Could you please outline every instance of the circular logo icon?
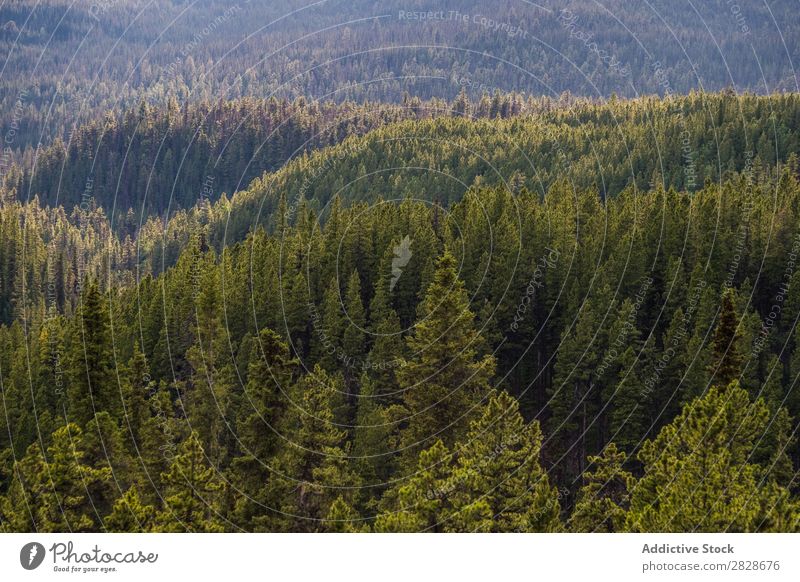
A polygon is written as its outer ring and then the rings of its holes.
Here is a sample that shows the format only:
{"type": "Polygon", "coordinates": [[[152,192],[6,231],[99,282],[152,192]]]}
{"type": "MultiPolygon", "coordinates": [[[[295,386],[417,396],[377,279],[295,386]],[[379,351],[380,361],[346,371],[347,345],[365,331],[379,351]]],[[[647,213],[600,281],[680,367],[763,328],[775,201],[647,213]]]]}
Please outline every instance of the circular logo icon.
{"type": "Polygon", "coordinates": [[[40,566],[45,557],[45,549],[43,545],[37,542],[30,542],[23,546],[20,552],[20,562],[23,568],[27,570],[33,570],[40,566]]]}

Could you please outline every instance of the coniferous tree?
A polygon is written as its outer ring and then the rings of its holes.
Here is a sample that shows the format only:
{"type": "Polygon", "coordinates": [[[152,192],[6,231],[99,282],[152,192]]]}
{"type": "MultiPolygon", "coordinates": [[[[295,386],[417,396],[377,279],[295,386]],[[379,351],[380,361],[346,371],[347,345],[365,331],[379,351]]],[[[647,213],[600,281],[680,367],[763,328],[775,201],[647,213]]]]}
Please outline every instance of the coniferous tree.
{"type": "Polygon", "coordinates": [[[193,430],[197,435],[205,452],[217,463],[230,453],[229,436],[235,421],[233,414],[235,407],[235,390],[237,382],[233,368],[231,351],[223,321],[221,292],[219,277],[219,267],[215,264],[213,255],[209,252],[198,267],[200,271],[196,299],[197,341],[187,350],[186,357],[192,372],[185,386],[181,401],[193,430]]]}
{"type": "Polygon", "coordinates": [[[451,454],[441,440],[437,440],[430,448],[421,452],[418,459],[417,469],[408,480],[391,491],[384,498],[385,509],[375,520],[374,529],[378,532],[427,532],[444,531],[444,521],[449,515],[447,497],[452,491],[452,486],[449,482],[451,474],[451,454]]]}
{"type": "Polygon", "coordinates": [[[283,418],[288,407],[292,406],[289,395],[298,361],[290,356],[288,346],[278,334],[269,329],[263,329],[258,336],[258,341],[252,353],[242,411],[239,418],[237,433],[242,453],[232,461],[232,470],[236,486],[242,494],[237,501],[237,518],[246,526],[254,527],[253,520],[266,511],[268,500],[264,494],[271,471],[271,464],[282,440],[282,431],[287,427],[283,418]]]}
{"type": "Polygon", "coordinates": [[[390,436],[395,428],[388,412],[380,403],[380,399],[375,392],[375,385],[365,373],[360,380],[361,387],[357,402],[356,422],[353,431],[353,454],[354,464],[364,484],[375,486],[383,484],[389,480],[394,469],[395,460],[390,448],[390,436]]]}
{"type": "Polygon", "coordinates": [[[107,412],[103,411],[99,413],[87,424],[82,436],[82,462],[87,465],[99,470],[108,469],[111,475],[111,481],[106,489],[99,489],[93,493],[91,502],[95,511],[104,516],[110,509],[115,498],[133,484],[140,482],[140,474],[138,465],[129,451],[126,441],[124,432],[119,426],[118,421],[107,412]]]}
{"type": "Polygon", "coordinates": [[[583,304],[572,329],[562,341],[558,353],[549,404],[551,415],[548,425],[553,458],[568,477],[580,475],[586,456],[589,424],[592,418],[599,388],[597,375],[602,359],[600,348],[605,344],[600,317],[593,299],[588,299],[583,304]]]}
{"type": "Polygon", "coordinates": [[[452,454],[441,441],[419,455],[417,470],[410,479],[387,494],[385,511],[376,519],[376,531],[533,532],[556,531],[561,530],[559,494],[553,487],[539,461],[542,437],[537,421],[526,425],[519,412],[515,398],[501,392],[492,395],[480,418],[473,422],[463,443],[452,454]]]}
{"type": "Polygon", "coordinates": [[[722,296],[718,323],[714,335],[712,347],[712,363],[710,369],[712,376],[712,383],[721,386],[726,386],[741,375],[742,358],[738,345],[741,334],[739,327],[739,319],[735,310],[735,297],[732,289],[726,289],[722,296]]]}
{"type": "Polygon", "coordinates": [[[38,443],[31,445],[23,459],[16,464],[15,476],[8,497],[15,514],[12,518],[12,530],[17,531],[69,532],[96,531],[101,527],[100,517],[93,506],[93,498],[109,487],[112,471],[107,467],[97,469],[84,463],[83,433],[79,426],[71,423],[56,430],[52,436],[52,442],[44,456],[38,443]]]}
{"type": "Polygon", "coordinates": [[[406,356],[405,345],[402,335],[400,320],[391,302],[391,280],[388,274],[385,264],[377,281],[369,312],[370,330],[373,342],[368,356],[366,365],[369,376],[375,381],[376,394],[386,395],[389,402],[396,402],[400,401],[397,373],[399,362],[406,356]]]}
{"type": "Polygon", "coordinates": [[[325,520],[325,531],[333,533],[364,533],[369,531],[369,526],[353,508],[344,500],[342,496],[338,496],[332,505],[325,520]]]}
{"type": "Polygon", "coordinates": [[[355,382],[359,370],[363,368],[366,355],[366,338],[365,334],[366,324],[365,310],[362,302],[361,287],[358,271],[353,271],[348,282],[345,300],[345,309],[347,316],[342,341],[342,347],[344,355],[344,364],[343,368],[348,387],[352,387],[355,382]]]}
{"type": "Polygon", "coordinates": [[[343,388],[341,378],[330,377],[319,365],[313,372],[301,378],[290,390],[290,405],[288,409],[282,448],[275,456],[265,494],[271,510],[261,521],[262,526],[297,531],[315,531],[340,493],[347,500],[354,497],[359,483],[348,458],[349,446],[345,441],[346,433],[334,424],[334,408],[343,388]]]}
{"type": "Polygon", "coordinates": [[[223,530],[219,517],[219,504],[221,485],[217,469],[209,464],[208,459],[197,434],[193,432],[180,446],[167,472],[161,476],[164,487],[164,507],[156,517],[156,527],[158,531],[171,532],[213,532],[223,530]]]}
{"type": "Polygon", "coordinates": [[[111,513],[102,521],[106,531],[119,533],[132,532],[148,532],[153,526],[156,512],[154,507],[143,503],[139,496],[135,487],[131,487],[115,501],[111,513]]]}
{"type": "Polygon", "coordinates": [[[551,486],[546,472],[540,465],[542,434],[537,421],[526,424],[519,412],[519,403],[503,391],[491,396],[480,419],[473,422],[463,444],[459,444],[456,450],[457,459],[449,482],[453,490],[449,497],[453,512],[447,524],[448,529],[459,531],[513,532],[551,532],[561,530],[559,492],[551,486]]]}
{"type": "Polygon", "coordinates": [[[114,373],[111,336],[109,330],[109,318],[107,302],[95,281],[88,283],[82,296],[80,308],[72,326],[69,348],[69,387],[67,392],[70,418],[81,424],[88,422],[97,412],[107,411],[118,419],[121,407],[118,383],[114,373]]]}
{"type": "Polygon", "coordinates": [[[136,342],[127,368],[128,376],[127,381],[123,386],[124,423],[130,436],[131,450],[136,452],[136,447],[141,445],[141,429],[150,417],[150,409],[147,400],[153,387],[145,357],[139,348],[138,342],[136,342]]]}
{"type": "Polygon", "coordinates": [[[477,405],[488,395],[495,362],[493,356],[478,357],[482,339],[476,329],[466,290],[457,276],[455,258],[448,250],[438,260],[433,281],[428,288],[420,306],[418,321],[408,339],[408,349],[414,356],[397,371],[404,394],[404,403],[408,411],[409,419],[403,437],[404,447],[416,447],[432,438],[441,438],[447,442],[453,442],[465,433],[468,421],[475,413],[477,405]]]}
{"type": "Polygon", "coordinates": [[[654,440],[646,442],[639,453],[639,459],[644,465],[644,474],[631,491],[630,509],[627,518],[627,528],[633,531],[761,531],[774,517],[771,512],[783,494],[780,486],[762,481],[763,469],[750,462],[756,441],[764,431],[769,419],[769,410],[762,400],[751,402],[749,395],[735,381],[726,387],[711,387],[705,395],[684,406],[683,412],[670,424],[664,427],[654,440]]]}
{"type": "Polygon", "coordinates": [[[332,373],[339,369],[342,353],[342,341],[345,325],[339,286],[335,276],[330,282],[324,293],[321,314],[314,324],[314,345],[317,349],[312,351],[312,356],[325,370],[332,373]]]}
{"type": "Polygon", "coordinates": [[[162,489],[161,478],[168,470],[170,464],[176,456],[180,438],[183,434],[182,427],[186,420],[180,420],[176,417],[171,394],[165,382],[161,381],[155,388],[154,392],[147,402],[148,408],[147,417],[140,430],[141,443],[137,445],[139,453],[137,459],[141,467],[143,475],[142,479],[144,484],[141,493],[144,498],[153,503],[160,499],[162,489]]]}
{"type": "Polygon", "coordinates": [[[589,469],[584,476],[584,484],[580,491],[573,511],[569,519],[568,525],[571,530],[577,532],[617,532],[624,531],[627,511],[630,497],[629,491],[635,481],[633,475],[623,468],[626,458],[625,453],[618,450],[614,443],[610,443],[599,456],[589,457],[589,469]]]}

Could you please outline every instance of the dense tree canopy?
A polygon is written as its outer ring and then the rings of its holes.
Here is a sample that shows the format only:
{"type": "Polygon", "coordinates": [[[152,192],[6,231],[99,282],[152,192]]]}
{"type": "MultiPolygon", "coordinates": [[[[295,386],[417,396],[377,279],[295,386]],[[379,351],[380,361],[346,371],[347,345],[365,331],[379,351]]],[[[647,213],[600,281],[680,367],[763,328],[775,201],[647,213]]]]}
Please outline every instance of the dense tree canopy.
{"type": "Polygon", "coordinates": [[[0,206],[0,307],[0,529],[10,531],[794,531],[798,530],[798,360],[800,187],[795,146],[795,96],[769,98],[696,95],[681,99],[584,104],[538,116],[471,120],[458,117],[402,121],[289,163],[233,196],[178,212],[160,228],[154,220],[122,237],[100,208],[66,210],[4,198],[0,206]],[[772,101],[775,125],[747,127],[739,137],[758,142],[751,158],[734,145],[694,188],[642,165],[645,182],[619,181],[613,196],[594,179],[578,134],[583,128],[605,137],[602,167],[623,167],[613,132],[622,129],[639,148],[639,161],[655,150],[642,120],[661,117],[662,136],[680,131],[663,125],[677,102],[696,123],[697,148],[709,166],[719,143],[701,120],[710,109],[732,133],[736,124],[725,110],[735,104],[757,116],[772,101]],[[572,170],[542,179],[518,165],[515,150],[501,148],[501,134],[533,153],[539,131],[556,122],[572,145],[572,170]],[[383,167],[386,153],[410,165],[434,161],[466,177],[459,191],[440,188],[434,172],[394,171],[356,196],[322,173],[345,178],[383,167]],[[514,179],[494,180],[455,152],[482,135],[492,146],[495,161],[514,179]],[[386,145],[410,131],[450,137],[443,146],[386,145]],[[759,147],[778,127],[781,153],[759,147]],[[255,220],[250,204],[264,201],[266,215],[255,220]],[[234,235],[219,236],[229,218],[234,235]],[[314,191],[293,187],[315,181],[314,191]]]}

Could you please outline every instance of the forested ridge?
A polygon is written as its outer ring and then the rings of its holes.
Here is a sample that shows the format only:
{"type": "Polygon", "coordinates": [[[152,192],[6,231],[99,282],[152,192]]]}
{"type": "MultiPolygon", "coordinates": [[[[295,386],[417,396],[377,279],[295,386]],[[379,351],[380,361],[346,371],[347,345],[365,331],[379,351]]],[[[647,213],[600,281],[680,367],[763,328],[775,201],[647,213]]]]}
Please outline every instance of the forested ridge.
{"type": "Polygon", "coordinates": [[[676,102],[651,100],[582,106],[526,120],[442,118],[401,122],[306,156],[256,181],[244,192],[176,214],[171,227],[185,239],[171,246],[175,259],[167,270],[141,270],[135,258],[144,233],[127,234],[122,246],[101,209],[65,211],[4,198],[1,222],[4,294],[11,299],[0,334],[0,377],[4,414],[0,419],[0,529],[14,531],[796,531],[800,525],[797,493],[800,336],[800,189],[796,151],[796,96],[735,97],[724,95],[683,97],[683,116],[667,115],[676,102]],[[651,122],[661,140],[689,128],[698,174],[693,188],[668,157],[682,155],[664,147],[666,173],[659,170],[647,128],[651,122]],[[495,134],[536,156],[536,137],[548,122],[556,126],[569,171],[556,173],[549,158],[526,169],[495,134]],[[618,130],[639,150],[637,182],[601,180],[579,131],[596,138],[603,175],[622,176],[628,161],[613,137],[618,130]],[[458,147],[482,134],[498,168],[497,178],[473,167],[458,147]],[[342,190],[325,172],[347,179],[381,168],[388,178],[370,190],[342,190]],[[463,189],[445,190],[430,162],[464,177],[463,189]],[[433,147],[398,137],[428,133],[445,145],[433,147]],[[220,238],[237,215],[251,223],[220,238]],[[263,216],[246,205],[261,199],[263,216]]]}
{"type": "Polygon", "coordinates": [[[59,140],[33,157],[32,151],[4,175],[4,186],[25,201],[37,196],[45,206],[100,206],[115,219],[117,230],[131,234],[151,216],[193,208],[201,197],[210,202],[248,188],[260,199],[269,194],[272,201],[261,214],[269,216],[279,190],[292,201],[304,196],[323,206],[334,192],[346,200],[362,200],[377,196],[401,198],[423,191],[437,191],[437,200],[444,204],[457,200],[477,178],[494,183],[507,179],[541,192],[566,170],[578,186],[596,185],[604,195],[614,195],[631,183],[644,188],[660,174],[665,184],[694,191],[707,179],[717,180],[727,171],[741,170],[748,161],[781,162],[798,151],[797,128],[800,116],[796,93],[765,96],[694,93],[686,97],[644,98],[606,102],[575,98],[554,99],[496,92],[473,101],[464,91],[453,101],[406,96],[401,104],[311,102],[307,100],[248,99],[179,105],[173,100],[164,110],[146,105],[74,129],[66,143],[59,140]],[[416,176],[410,168],[437,169],[438,176],[426,171],[416,176]],[[398,164],[410,169],[402,173],[389,171],[398,164]],[[267,173],[260,186],[251,182],[267,173]]]}
{"type": "Polygon", "coordinates": [[[426,101],[406,95],[401,104],[313,102],[301,97],[294,100],[249,98],[181,105],[172,99],[164,108],[152,107],[143,102],[136,107],[74,128],[64,140],[57,138],[53,144],[38,151],[29,148],[3,175],[5,189],[15,189],[19,198],[26,201],[37,195],[44,205],[66,207],[98,205],[118,218],[120,229],[136,229],[128,210],[136,210],[134,217],[146,219],[151,215],[192,207],[203,194],[203,184],[208,181],[214,184],[206,196],[213,203],[223,194],[245,189],[253,179],[311,151],[340,143],[347,137],[361,135],[373,129],[408,119],[423,119],[469,112],[471,116],[484,118],[507,117],[570,105],[570,100],[537,99],[516,94],[484,95],[473,107],[467,94],[463,92],[452,104],[438,98],[426,101]]]}
{"type": "Polygon", "coordinates": [[[71,313],[77,303],[83,277],[96,277],[101,287],[125,286],[149,274],[157,275],[174,264],[195,230],[204,229],[206,243],[218,252],[260,227],[274,233],[278,218],[307,204],[324,223],[336,198],[346,207],[355,202],[425,200],[445,207],[460,200],[471,186],[503,185],[516,194],[524,188],[543,197],[555,182],[566,179],[573,189],[592,189],[602,198],[616,196],[627,187],[642,192],[658,185],[692,192],[709,182],[717,183],[731,172],[747,172],[771,180],[799,149],[800,103],[796,94],[760,96],[725,93],[658,99],[653,97],[597,103],[586,100],[554,101],[549,99],[497,94],[474,102],[465,95],[451,103],[409,97],[403,105],[365,106],[262,100],[189,106],[161,112],[145,107],[127,113],[104,129],[93,123],[76,131],[72,147],[66,152],[59,143],[44,151],[33,172],[14,171],[7,175],[0,220],[0,323],[8,323],[28,309],[37,309],[52,284],[57,310],[71,313]],[[246,183],[248,176],[281,166],[246,183]]]}

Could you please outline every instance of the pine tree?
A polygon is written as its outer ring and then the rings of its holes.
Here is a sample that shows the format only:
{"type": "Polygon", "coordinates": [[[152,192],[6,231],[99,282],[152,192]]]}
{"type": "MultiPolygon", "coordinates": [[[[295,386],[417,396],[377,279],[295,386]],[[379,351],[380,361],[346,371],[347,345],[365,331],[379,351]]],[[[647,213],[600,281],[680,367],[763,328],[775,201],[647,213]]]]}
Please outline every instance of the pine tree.
{"type": "Polygon", "coordinates": [[[630,498],[629,491],[635,482],[632,474],[623,469],[626,458],[625,453],[618,450],[614,443],[610,443],[599,456],[591,456],[589,469],[584,475],[584,484],[579,493],[575,506],[568,523],[569,528],[576,532],[619,532],[624,531],[627,510],[630,498]]]}
{"type": "Polygon", "coordinates": [[[312,357],[318,363],[327,371],[333,373],[341,366],[342,340],[345,324],[338,282],[334,276],[330,282],[324,294],[320,317],[316,318],[314,322],[312,357]]]}
{"type": "Polygon", "coordinates": [[[466,438],[452,454],[441,441],[419,455],[416,471],[408,481],[387,492],[384,498],[384,510],[378,517],[375,525],[376,531],[538,532],[551,532],[561,530],[559,495],[557,490],[550,486],[547,475],[539,463],[542,437],[538,422],[526,424],[520,415],[517,400],[501,391],[492,395],[480,418],[472,422],[466,438]]]}
{"type": "Polygon", "coordinates": [[[605,335],[602,330],[601,319],[593,299],[588,299],[583,303],[572,330],[562,340],[558,352],[549,405],[551,413],[548,423],[552,454],[560,470],[569,478],[581,474],[586,456],[589,424],[594,415],[598,389],[598,371],[602,362],[601,347],[605,345],[605,335]]]}
{"type": "Polygon", "coordinates": [[[557,490],[550,485],[547,474],[540,464],[542,436],[537,420],[526,425],[519,411],[519,403],[503,391],[492,395],[480,419],[473,422],[463,443],[456,450],[457,460],[450,479],[453,492],[449,497],[452,508],[452,516],[445,526],[451,531],[516,532],[553,532],[561,529],[559,495],[557,490]]]}
{"type": "Polygon", "coordinates": [[[199,287],[196,299],[197,340],[187,351],[186,355],[191,371],[181,402],[187,414],[192,430],[196,432],[204,450],[215,463],[221,462],[230,452],[230,437],[235,421],[233,416],[236,405],[235,389],[237,385],[227,331],[222,322],[222,305],[219,272],[212,253],[207,253],[201,266],[199,287]]]}
{"type": "MultiPolygon", "coordinates": [[[[309,285],[302,270],[295,271],[284,268],[281,277],[283,286],[282,291],[281,312],[277,319],[283,327],[290,342],[290,346],[294,354],[302,359],[308,357],[311,340],[309,306],[311,299],[309,292],[309,285]]],[[[287,264],[293,264],[289,260],[287,264]]]]}
{"type": "Polygon", "coordinates": [[[791,486],[794,475],[793,465],[789,454],[797,440],[793,433],[794,421],[784,404],[781,380],[782,366],[777,356],[772,356],[767,367],[767,378],[761,388],[760,392],[757,396],[763,398],[769,410],[769,421],[765,430],[758,440],[752,461],[764,468],[767,479],[786,487],[791,486]]]}
{"type": "Polygon", "coordinates": [[[650,426],[659,426],[675,417],[680,410],[681,392],[685,387],[683,378],[685,368],[684,355],[688,338],[688,332],[683,309],[679,306],[674,312],[662,342],[662,348],[656,356],[644,378],[645,388],[652,391],[651,400],[655,404],[650,411],[650,426]]]}
{"type": "Polygon", "coordinates": [[[389,480],[394,468],[394,458],[390,451],[390,436],[394,427],[385,408],[379,403],[379,399],[374,390],[374,383],[364,374],[360,380],[361,388],[357,403],[356,423],[353,432],[353,455],[355,467],[365,485],[379,485],[389,480]]]}
{"type": "Polygon", "coordinates": [[[365,334],[366,324],[365,310],[362,302],[360,281],[358,271],[353,271],[348,282],[345,300],[345,309],[347,316],[342,342],[342,346],[344,355],[343,368],[348,388],[351,389],[356,379],[359,370],[363,368],[366,355],[366,338],[365,334]]]}
{"type": "Polygon", "coordinates": [[[610,433],[623,449],[632,450],[639,444],[649,429],[649,411],[652,407],[650,398],[641,381],[639,372],[640,368],[634,348],[628,347],[620,357],[620,367],[616,392],[612,402],[613,407],[610,417],[610,433]]]}
{"type": "Polygon", "coordinates": [[[764,431],[769,419],[769,411],[762,399],[751,403],[748,393],[735,381],[725,388],[712,386],[705,395],[689,403],[672,423],[664,427],[655,439],[645,443],[639,453],[639,459],[644,465],[644,475],[632,489],[627,524],[628,530],[641,532],[722,531],[744,532],[761,530],[773,517],[774,502],[782,496],[782,488],[761,479],[762,469],[750,461],[757,440],[764,431]]]}
{"type": "Polygon", "coordinates": [[[629,450],[633,449],[645,435],[649,426],[650,395],[645,389],[640,378],[641,363],[647,359],[644,352],[640,333],[636,325],[637,310],[631,299],[626,299],[620,307],[619,313],[609,332],[609,340],[610,346],[601,364],[604,371],[601,380],[604,385],[602,400],[610,405],[611,411],[608,417],[608,434],[604,432],[600,437],[600,442],[605,442],[609,436],[623,448],[629,450]]]}
{"type": "Polygon", "coordinates": [[[190,436],[179,446],[178,453],[173,459],[169,469],[162,477],[164,488],[164,506],[155,519],[157,531],[170,532],[213,532],[223,530],[219,518],[219,498],[222,487],[217,469],[209,464],[208,459],[196,433],[192,432],[190,436]]]}
{"type": "Polygon", "coordinates": [[[325,531],[333,533],[365,533],[369,531],[369,526],[353,508],[344,500],[342,496],[338,496],[332,505],[325,520],[325,531]]]}
{"type": "Polygon", "coordinates": [[[148,400],[148,409],[147,417],[140,430],[140,438],[141,442],[138,446],[138,460],[144,473],[143,482],[152,484],[152,487],[143,486],[141,493],[148,501],[153,502],[160,501],[162,488],[161,476],[168,471],[170,464],[177,452],[177,440],[184,432],[182,428],[185,424],[185,419],[178,419],[175,414],[171,395],[166,383],[162,381],[158,383],[154,392],[148,400]]]}
{"type": "Polygon", "coordinates": [[[257,344],[252,352],[243,406],[237,429],[241,454],[234,459],[231,466],[236,487],[244,494],[237,501],[236,515],[241,525],[250,529],[254,528],[253,519],[266,511],[265,487],[270,475],[270,465],[282,441],[281,435],[285,427],[284,415],[290,403],[289,394],[299,362],[290,356],[288,346],[278,334],[269,329],[262,329],[259,335],[257,344]]]}
{"type": "Polygon", "coordinates": [[[150,531],[153,526],[156,513],[155,508],[142,502],[135,487],[131,487],[115,501],[111,512],[103,521],[103,525],[106,531],[119,533],[134,532],[142,533],[150,531]]]}
{"type": "Polygon", "coordinates": [[[153,387],[145,357],[139,348],[138,342],[136,342],[127,368],[128,376],[123,388],[124,423],[130,436],[131,450],[135,452],[137,446],[141,445],[141,428],[149,420],[150,410],[147,400],[153,387]]]}
{"type": "Polygon", "coordinates": [[[103,411],[97,414],[87,425],[82,437],[83,463],[99,470],[109,470],[113,479],[113,488],[96,492],[92,497],[93,508],[101,515],[105,515],[110,510],[114,500],[121,491],[140,481],[139,467],[130,453],[125,441],[123,430],[119,428],[118,421],[107,412],[103,411]]]}
{"type": "Polygon", "coordinates": [[[369,312],[370,330],[373,340],[373,344],[368,356],[366,365],[369,376],[375,383],[376,394],[386,395],[389,402],[400,402],[397,372],[399,362],[406,356],[405,344],[403,340],[400,320],[391,303],[389,271],[385,265],[376,284],[369,312]]]}
{"type": "Polygon", "coordinates": [[[374,528],[375,532],[433,532],[444,531],[443,520],[448,517],[448,503],[446,498],[453,491],[450,482],[452,455],[441,440],[437,440],[430,448],[421,452],[418,459],[417,469],[407,481],[386,494],[383,501],[385,509],[375,520],[374,528]]]}
{"type": "Polygon", "coordinates": [[[17,513],[12,524],[13,531],[72,532],[97,531],[100,526],[99,518],[93,506],[93,499],[109,489],[111,478],[110,468],[96,469],[84,463],[83,433],[76,424],[68,424],[56,430],[52,436],[52,442],[44,456],[38,443],[31,445],[23,459],[17,463],[15,471],[16,477],[7,496],[17,513]]]}
{"type": "Polygon", "coordinates": [[[795,348],[791,355],[790,364],[790,383],[793,388],[787,391],[786,398],[786,405],[787,409],[792,416],[796,418],[800,417],[800,393],[794,380],[800,375],[800,323],[794,328],[794,340],[795,348]]]}
{"type": "Polygon", "coordinates": [[[339,495],[343,495],[346,501],[352,499],[359,484],[356,474],[352,471],[348,457],[349,447],[345,441],[346,433],[334,424],[334,408],[342,389],[341,378],[330,377],[319,365],[313,372],[304,376],[291,388],[290,395],[292,404],[287,411],[283,446],[274,459],[266,493],[270,508],[275,512],[254,520],[257,527],[281,531],[315,531],[329,511],[332,504],[339,495]]]}

